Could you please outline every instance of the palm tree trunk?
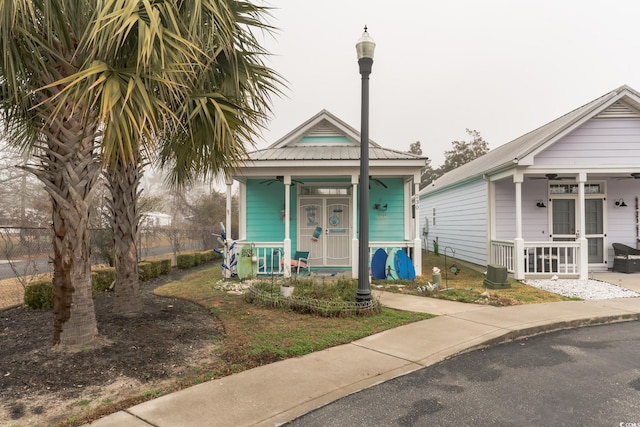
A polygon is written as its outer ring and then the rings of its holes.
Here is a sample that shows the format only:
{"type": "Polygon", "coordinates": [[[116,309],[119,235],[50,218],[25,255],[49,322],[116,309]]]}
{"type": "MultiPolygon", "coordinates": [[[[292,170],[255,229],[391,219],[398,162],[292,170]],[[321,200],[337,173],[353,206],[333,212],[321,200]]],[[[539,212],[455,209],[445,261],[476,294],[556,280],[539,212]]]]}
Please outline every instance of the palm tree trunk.
{"type": "Polygon", "coordinates": [[[115,243],[115,266],[116,272],[113,309],[114,313],[125,315],[131,315],[139,313],[142,306],[139,291],[138,260],[137,255],[137,240],[139,224],[138,203],[138,189],[141,176],[141,167],[137,161],[120,161],[108,174],[112,198],[110,198],[111,220],[115,243]]]}
{"type": "Polygon", "coordinates": [[[54,308],[54,345],[65,347],[74,347],[86,345],[98,336],[97,324],[91,290],[91,253],[89,227],[89,209],[100,168],[95,153],[95,135],[85,121],[77,119],[71,114],[60,114],[65,119],[55,119],[42,130],[46,139],[40,167],[27,168],[41,180],[52,199],[53,211],[53,229],[54,271],[53,282],[55,291],[54,308]]]}

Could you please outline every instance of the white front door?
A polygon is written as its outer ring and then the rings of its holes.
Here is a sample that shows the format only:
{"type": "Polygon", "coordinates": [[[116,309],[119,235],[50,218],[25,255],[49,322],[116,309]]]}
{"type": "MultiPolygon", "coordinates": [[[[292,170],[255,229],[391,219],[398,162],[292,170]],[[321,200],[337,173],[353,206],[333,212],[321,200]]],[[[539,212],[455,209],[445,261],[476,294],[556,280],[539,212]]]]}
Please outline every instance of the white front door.
{"type": "Polygon", "coordinates": [[[310,266],[350,266],[350,240],[351,232],[350,197],[329,196],[325,197],[307,197],[301,196],[298,215],[298,234],[297,249],[301,251],[309,251],[310,266]]]}

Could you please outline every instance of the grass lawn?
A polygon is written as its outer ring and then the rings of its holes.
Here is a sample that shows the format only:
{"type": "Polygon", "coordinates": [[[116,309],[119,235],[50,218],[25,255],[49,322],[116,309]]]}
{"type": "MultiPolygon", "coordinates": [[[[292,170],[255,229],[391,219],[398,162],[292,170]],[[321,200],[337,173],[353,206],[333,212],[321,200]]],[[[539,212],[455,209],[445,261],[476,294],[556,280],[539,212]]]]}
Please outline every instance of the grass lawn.
{"type": "MultiPolygon", "coordinates": [[[[295,357],[345,343],[408,323],[430,318],[431,314],[406,312],[383,308],[378,314],[346,317],[324,317],[250,304],[242,295],[225,292],[215,285],[222,280],[220,267],[217,263],[187,275],[180,280],[168,283],[156,289],[158,295],[186,299],[209,308],[212,314],[223,322],[225,333],[218,351],[216,364],[204,368],[197,376],[187,379],[185,385],[220,377],[286,358],[295,357]]],[[[414,281],[375,281],[373,287],[377,289],[465,302],[472,302],[496,305],[509,305],[569,300],[567,298],[513,281],[509,289],[494,290],[483,288],[484,273],[474,266],[447,257],[445,267],[445,256],[428,253],[423,256],[423,275],[414,281]],[[431,275],[433,267],[441,269],[442,287],[448,289],[431,293],[421,292],[417,289],[432,280],[431,275]],[[451,273],[451,268],[455,263],[457,274],[451,273]]]]}
{"type": "Polygon", "coordinates": [[[414,313],[382,308],[381,313],[344,317],[323,317],[286,310],[264,307],[247,302],[244,296],[226,292],[217,288],[216,284],[222,279],[220,265],[216,263],[187,275],[178,281],[170,282],[156,289],[155,293],[162,296],[183,298],[209,308],[212,314],[223,322],[225,333],[218,351],[216,361],[213,365],[204,367],[198,375],[185,380],[185,386],[220,377],[283,359],[299,356],[334,346],[347,343],[401,325],[434,317],[426,313],[414,313]]]}

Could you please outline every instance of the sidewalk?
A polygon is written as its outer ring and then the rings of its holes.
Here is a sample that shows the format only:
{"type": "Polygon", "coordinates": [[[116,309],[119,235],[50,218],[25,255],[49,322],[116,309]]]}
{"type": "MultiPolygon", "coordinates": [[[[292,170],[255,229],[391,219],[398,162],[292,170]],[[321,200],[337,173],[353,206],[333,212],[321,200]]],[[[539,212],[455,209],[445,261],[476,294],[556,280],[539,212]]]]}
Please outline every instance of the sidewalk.
{"type": "Polygon", "coordinates": [[[270,426],[279,425],[349,394],[433,364],[451,356],[473,349],[543,332],[566,328],[630,320],[640,320],[640,298],[560,302],[504,307],[497,307],[468,304],[383,292],[375,292],[384,306],[405,310],[429,312],[440,316],[383,332],[354,342],[304,356],[271,364],[205,383],[149,401],[90,423],[92,427],[113,427],[125,425],[133,427],[222,426],[270,426]]]}

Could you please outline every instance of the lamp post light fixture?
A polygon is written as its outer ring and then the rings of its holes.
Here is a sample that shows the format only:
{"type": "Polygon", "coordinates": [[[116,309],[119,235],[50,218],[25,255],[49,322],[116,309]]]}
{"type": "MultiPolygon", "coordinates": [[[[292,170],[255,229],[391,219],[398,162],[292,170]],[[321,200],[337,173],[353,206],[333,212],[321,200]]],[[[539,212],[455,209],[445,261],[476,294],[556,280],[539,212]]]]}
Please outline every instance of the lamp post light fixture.
{"type": "Polygon", "coordinates": [[[375,47],[375,43],[367,31],[366,25],[363,34],[356,44],[357,55],[362,84],[361,97],[361,115],[360,168],[359,221],[359,248],[358,271],[358,289],[356,295],[356,303],[369,304],[371,300],[371,295],[369,273],[369,156],[369,78],[372,68],[375,47]]]}

